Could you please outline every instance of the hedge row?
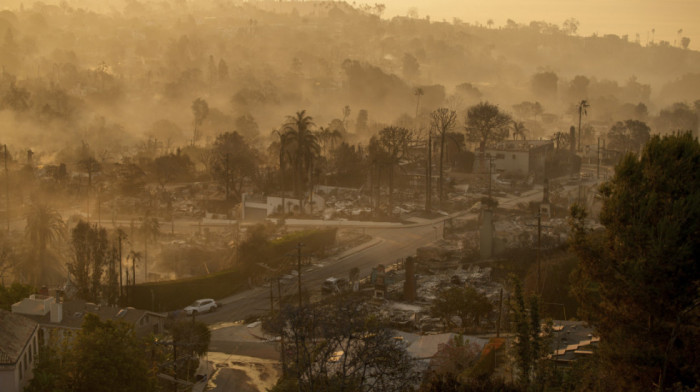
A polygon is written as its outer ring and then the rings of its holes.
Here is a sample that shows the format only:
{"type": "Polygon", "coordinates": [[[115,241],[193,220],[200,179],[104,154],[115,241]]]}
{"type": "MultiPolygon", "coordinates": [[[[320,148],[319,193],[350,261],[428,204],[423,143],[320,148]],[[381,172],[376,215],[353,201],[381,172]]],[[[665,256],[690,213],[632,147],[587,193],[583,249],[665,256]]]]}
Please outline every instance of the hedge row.
{"type": "MultiPolygon", "coordinates": [[[[253,270],[249,267],[260,261],[242,259],[240,265],[232,269],[208,275],[169,281],[146,283],[127,288],[127,301],[130,306],[141,309],[147,309],[160,312],[181,309],[199,298],[211,298],[218,299],[232,295],[245,289],[248,285],[247,281],[253,270]]],[[[326,248],[334,244],[336,236],[337,229],[311,230],[294,232],[276,240],[268,241],[264,246],[270,247],[267,253],[272,260],[264,260],[270,265],[275,265],[280,263],[286,255],[295,250],[298,243],[304,243],[303,253],[308,254],[325,252],[326,248]]]]}
{"type": "Polygon", "coordinates": [[[243,290],[247,285],[246,279],[239,269],[234,269],[208,275],[190,278],[169,281],[146,283],[127,288],[127,296],[129,305],[139,309],[145,309],[160,312],[183,308],[198,299],[205,298],[222,298],[243,290]]]}

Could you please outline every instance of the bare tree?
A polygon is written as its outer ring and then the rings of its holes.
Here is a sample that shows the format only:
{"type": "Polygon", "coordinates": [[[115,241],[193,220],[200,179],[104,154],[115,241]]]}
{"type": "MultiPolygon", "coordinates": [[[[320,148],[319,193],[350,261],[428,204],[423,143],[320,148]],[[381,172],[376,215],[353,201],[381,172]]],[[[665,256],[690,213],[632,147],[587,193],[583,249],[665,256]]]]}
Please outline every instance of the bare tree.
{"type": "Polygon", "coordinates": [[[389,214],[393,214],[393,177],[394,169],[405,156],[407,153],[412,136],[412,132],[407,129],[393,126],[391,127],[386,127],[379,132],[379,141],[381,145],[386,152],[387,164],[389,168],[389,214]]]}
{"type": "Polygon", "coordinates": [[[556,150],[560,150],[560,147],[564,149],[570,144],[570,134],[568,133],[559,131],[555,133],[551,136],[551,140],[554,141],[555,146],[556,150]]]}
{"type": "Polygon", "coordinates": [[[412,390],[420,378],[408,353],[403,342],[393,338],[393,333],[385,327],[382,320],[372,315],[362,299],[343,296],[323,302],[299,308],[286,307],[274,321],[278,333],[282,335],[283,351],[287,354],[282,376],[296,381],[299,391],[356,391],[367,392],[412,390]]]}
{"type": "Polygon", "coordinates": [[[431,113],[431,130],[437,132],[440,138],[440,155],[438,165],[439,174],[438,185],[438,194],[440,202],[443,203],[443,173],[444,151],[446,135],[448,132],[455,128],[457,119],[456,111],[445,108],[439,108],[431,113]]]}

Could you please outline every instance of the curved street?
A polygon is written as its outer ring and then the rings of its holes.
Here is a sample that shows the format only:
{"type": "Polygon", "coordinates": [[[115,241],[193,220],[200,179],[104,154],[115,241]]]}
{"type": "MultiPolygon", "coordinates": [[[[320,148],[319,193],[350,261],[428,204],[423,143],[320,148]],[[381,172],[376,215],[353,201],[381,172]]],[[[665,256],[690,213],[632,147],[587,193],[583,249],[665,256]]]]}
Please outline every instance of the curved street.
{"type": "MultiPolygon", "coordinates": [[[[380,264],[388,265],[392,264],[398,260],[415,254],[417,248],[427,245],[442,237],[443,223],[439,222],[395,228],[366,228],[365,233],[374,237],[371,241],[348,250],[342,254],[324,259],[313,265],[302,268],[302,287],[314,294],[320,293],[321,283],[329,277],[340,277],[347,278],[350,270],[355,267],[359,268],[361,277],[367,276],[372,268],[380,264]]],[[[262,314],[270,310],[270,289],[268,285],[254,288],[220,300],[222,306],[217,312],[200,315],[199,319],[209,324],[241,320],[254,315],[262,314]]],[[[297,289],[297,280],[295,275],[293,279],[285,279],[281,285],[283,294],[295,294],[297,289]]],[[[273,293],[277,307],[277,288],[273,286],[273,293]]]]}

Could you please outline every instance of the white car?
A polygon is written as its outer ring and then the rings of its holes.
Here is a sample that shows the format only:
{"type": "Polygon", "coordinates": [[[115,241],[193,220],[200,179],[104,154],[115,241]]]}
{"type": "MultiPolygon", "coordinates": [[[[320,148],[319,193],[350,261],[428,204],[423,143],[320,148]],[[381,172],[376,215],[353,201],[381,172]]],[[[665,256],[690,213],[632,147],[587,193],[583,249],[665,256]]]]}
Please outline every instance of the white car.
{"type": "Polygon", "coordinates": [[[217,309],[219,305],[212,299],[199,299],[194,302],[190,305],[184,308],[184,311],[188,316],[193,314],[200,313],[209,312],[213,311],[217,309]]]}

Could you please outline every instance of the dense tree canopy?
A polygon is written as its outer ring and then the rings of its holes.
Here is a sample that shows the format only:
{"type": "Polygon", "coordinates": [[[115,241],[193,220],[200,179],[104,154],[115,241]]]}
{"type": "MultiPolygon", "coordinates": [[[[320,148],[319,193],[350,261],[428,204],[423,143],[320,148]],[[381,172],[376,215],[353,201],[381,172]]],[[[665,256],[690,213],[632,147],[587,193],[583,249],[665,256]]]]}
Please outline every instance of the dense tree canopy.
{"type": "Polygon", "coordinates": [[[603,205],[600,215],[604,230],[592,231],[586,227],[585,212],[579,207],[572,208],[573,247],[581,258],[575,277],[575,291],[584,317],[594,326],[601,339],[600,356],[610,390],[655,390],[677,382],[691,387],[697,385],[700,369],[695,346],[699,340],[700,290],[700,206],[700,144],[689,133],[663,137],[653,136],[639,157],[628,154],[617,167],[614,178],[602,186],[603,205]]]}
{"type": "Polygon", "coordinates": [[[636,120],[627,120],[623,122],[618,122],[614,125],[613,125],[608,133],[609,148],[618,150],[624,152],[638,152],[646,143],[650,137],[650,128],[646,123],[636,120]]]}
{"type": "Polygon", "coordinates": [[[213,176],[218,182],[224,186],[227,200],[233,198],[240,199],[243,185],[246,180],[250,180],[256,175],[257,165],[257,153],[238,132],[227,132],[217,136],[213,146],[213,153],[212,172],[213,176]]]}
{"type": "Polygon", "coordinates": [[[121,321],[101,321],[97,315],[86,313],[82,327],[73,340],[64,344],[55,344],[42,350],[37,364],[34,370],[34,377],[27,389],[28,391],[89,392],[134,391],[155,391],[155,376],[149,368],[147,361],[148,344],[135,336],[132,327],[121,321]]]}
{"type": "Polygon", "coordinates": [[[489,142],[500,141],[507,137],[509,133],[509,129],[512,119],[508,114],[502,112],[497,105],[491,104],[488,102],[482,102],[474,106],[470,107],[467,113],[466,124],[467,140],[479,143],[479,151],[484,153],[486,146],[489,142]]]}

